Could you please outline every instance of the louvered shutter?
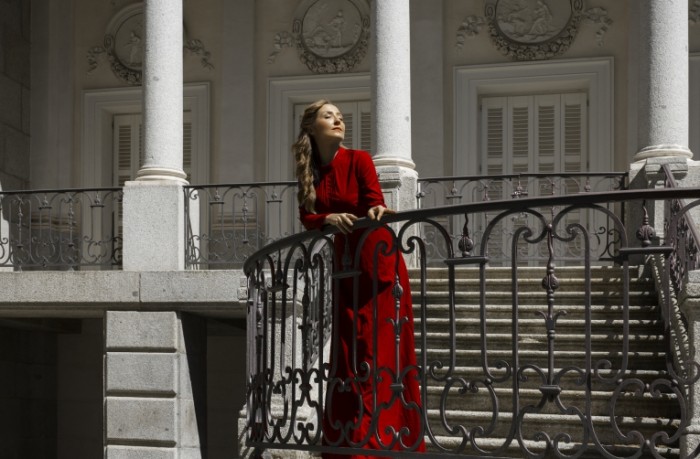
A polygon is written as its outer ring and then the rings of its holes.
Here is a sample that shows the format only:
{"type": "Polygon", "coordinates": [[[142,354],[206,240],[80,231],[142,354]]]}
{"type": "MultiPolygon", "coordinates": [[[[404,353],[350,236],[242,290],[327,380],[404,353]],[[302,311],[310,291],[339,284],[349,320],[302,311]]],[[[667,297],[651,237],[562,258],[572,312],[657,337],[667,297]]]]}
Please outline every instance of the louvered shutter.
{"type": "Polygon", "coordinates": [[[354,144],[363,150],[370,151],[372,147],[371,142],[371,130],[372,125],[371,106],[369,101],[358,102],[358,113],[360,117],[359,123],[357,123],[358,129],[356,129],[358,136],[357,140],[354,144]]]}
{"type": "MultiPolygon", "coordinates": [[[[587,170],[587,98],[585,93],[573,93],[502,97],[484,97],[481,101],[481,172],[490,175],[528,173],[575,173],[587,170]]],[[[524,217],[516,215],[507,223],[509,227],[498,228],[493,239],[489,244],[489,250],[510,247],[509,236],[502,240],[496,234],[512,235],[513,228],[526,223],[524,217]]],[[[494,182],[489,193],[490,199],[509,199],[509,190],[494,182]]],[[[544,180],[539,187],[527,186],[531,196],[552,194],[553,189],[544,180]]],[[[566,193],[578,192],[580,184],[575,180],[565,181],[566,193]]],[[[567,223],[584,222],[585,216],[575,212],[567,218],[567,223]]],[[[534,256],[531,249],[522,244],[518,249],[521,256],[534,256]]],[[[487,224],[490,216],[482,224],[487,224]]]]}
{"type": "MultiPolygon", "coordinates": [[[[115,115],[113,119],[113,158],[114,162],[113,169],[113,183],[121,188],[125,182],[134,179],[143,162],[143,127],[141,114],[126,114],[124,115],[115,115]]],[[[189,182],[192,173],[193,157],[194,133],[191,112],[183,112],[183,168],[189,182]]],[[[120,206],[116,223],[117,233],[121,238],[122,232],[122,209],[120,206]]]]}

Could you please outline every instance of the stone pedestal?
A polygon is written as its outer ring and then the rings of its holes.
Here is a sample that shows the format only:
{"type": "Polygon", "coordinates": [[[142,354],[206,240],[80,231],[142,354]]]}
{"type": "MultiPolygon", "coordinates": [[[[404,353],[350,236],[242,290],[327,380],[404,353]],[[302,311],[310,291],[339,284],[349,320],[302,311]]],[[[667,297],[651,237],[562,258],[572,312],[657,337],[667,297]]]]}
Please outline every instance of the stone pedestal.
{"type": "Polygon", "coordinates": [[[184,269],[185,238],[184,225],[184,192],[180,183],[167,180],[161,181],[134,181],[126,182],[123,192],[123,270],[128,271],[168,271],[184,269]]]}
{"type": "Polygon", "coordinates": [[[182,313],[164,312],[108,311],[106,315],[105,336],[105,459],[200,459],[206,456],[206,323],[204,319],[182,313]]]}

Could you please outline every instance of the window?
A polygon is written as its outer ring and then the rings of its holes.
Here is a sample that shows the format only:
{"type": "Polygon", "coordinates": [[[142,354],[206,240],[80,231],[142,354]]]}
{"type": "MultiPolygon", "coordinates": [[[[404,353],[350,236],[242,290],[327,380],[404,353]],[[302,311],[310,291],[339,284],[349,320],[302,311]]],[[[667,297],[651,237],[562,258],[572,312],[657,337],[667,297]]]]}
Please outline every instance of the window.
{"type": "Polygon", "coordinates": [[[481,151],[480,170],[482,174],[493,175],[527,173],[574,173],[588,170],[587,133],[587,93],[578,93],[501,97],[483,97],[481,103],[481,151]]]}
{"type": "MultiPolygon", "coordinates": [[[[113,121],[113,158],[114,162],[113,169],[113,186],[123,186],[125,182],[134,179],[143,162],[143,135],[142,114],[127,114],[115,115],[113,121]]],[[[183,169],[187,176],[186,180],[190,181],[192,169],[193,141],[192,113],[188,111],[183,114],[183,169]]]]}

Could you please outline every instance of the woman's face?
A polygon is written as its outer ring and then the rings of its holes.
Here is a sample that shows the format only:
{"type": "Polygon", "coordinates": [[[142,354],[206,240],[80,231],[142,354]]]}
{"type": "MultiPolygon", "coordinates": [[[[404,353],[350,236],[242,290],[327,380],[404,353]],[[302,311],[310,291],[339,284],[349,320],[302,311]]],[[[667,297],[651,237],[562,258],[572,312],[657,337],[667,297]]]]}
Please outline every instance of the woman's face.
{"type": "Polygon", "coordinates": [[[345,133],[345,125],[342,114],[337,107],[331,104],[324,104],[318,111],[310,133],[317,143],[324,143],[327,141],[343,141],[345,133]]]}

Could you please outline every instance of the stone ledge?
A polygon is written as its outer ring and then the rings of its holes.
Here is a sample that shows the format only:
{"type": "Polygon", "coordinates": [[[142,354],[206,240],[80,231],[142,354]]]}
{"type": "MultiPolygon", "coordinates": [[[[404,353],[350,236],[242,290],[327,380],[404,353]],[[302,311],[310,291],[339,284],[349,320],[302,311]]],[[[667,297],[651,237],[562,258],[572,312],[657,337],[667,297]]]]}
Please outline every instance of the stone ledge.
{"type": "Polygon", "coordinates": [[[245,285],[246,280],[241,270],[214,270],[210,271],[173,271],[151,272],[107,271],[62,271],[0,272],[0,317],[101,317],[106,310],[120,310],[183,311],[220,316],[245,317],[246,292],[245,285]]]}

